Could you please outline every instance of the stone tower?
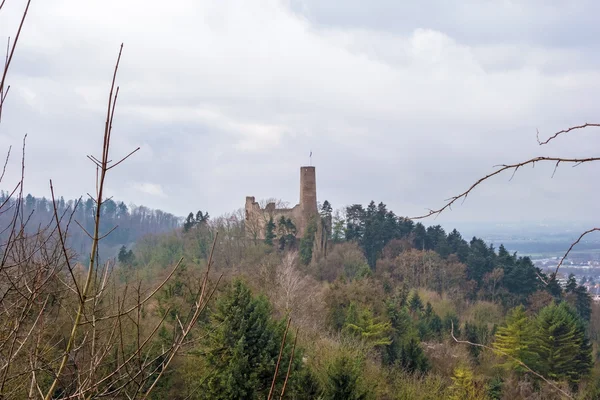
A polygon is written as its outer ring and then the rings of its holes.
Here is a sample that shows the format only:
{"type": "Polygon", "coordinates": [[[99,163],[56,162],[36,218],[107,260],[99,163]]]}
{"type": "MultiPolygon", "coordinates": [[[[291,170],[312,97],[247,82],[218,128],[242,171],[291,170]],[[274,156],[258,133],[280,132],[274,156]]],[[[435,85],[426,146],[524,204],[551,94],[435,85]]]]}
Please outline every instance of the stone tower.
{"type": "Polygon", "coordinates": [[[305,166],[300,168],[300,205],[304,214],[308,217],[318,213],[317,205],[316,186],[316,181],[315,166],[305,166]]]}
{"type": "Polygon", "coordinates": [[[258,239],[264,239],[265,235],[265,228],[268,221],[272,218],[276,224],[280,217],[290,218],[296,226],[298,237],[303,237],[309,222],[314,217],[318,215],[316,188],[316,175],[314,166],[304,166],[300,168],[300,200],[298,204],[292,208],[276,208],[275,203],[269,203],[263,208],[258,204],[253,196],[247,196],[245,203],[245,228],[246,234],[249,238],[258,239]]]}

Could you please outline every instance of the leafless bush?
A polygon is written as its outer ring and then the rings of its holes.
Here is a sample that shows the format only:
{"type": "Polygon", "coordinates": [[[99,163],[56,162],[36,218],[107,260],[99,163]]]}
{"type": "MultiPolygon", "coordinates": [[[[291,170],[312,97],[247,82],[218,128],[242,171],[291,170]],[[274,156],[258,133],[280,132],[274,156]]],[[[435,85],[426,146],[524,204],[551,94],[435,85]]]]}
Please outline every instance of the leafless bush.
{"type": "MultiPolygon", "coordinates": [[[[79,203],[59,214],[53,185],[50,181],[54,219],[44,226],[27,229],[31,215],[24,215],[23,189],[25,176],[25,139],[22,150],[21,178],[0,205],[0,212],[8,223],[1,227],[0,261],[0,394],[4,399],[43,398],[147,398],[180,349],[190,342],[190,333],[213,293],[208,279],[212,261],[212,249],[206,271],[197,282],[192,307],[182,315],[176,314],[171,342],[157,341],[158,328],[167,326],[168,310],[158,313],[154,304],[154,296],[174,274],[182,261],[173,266],[164,280],[155,287],[148,287],[142,283],[122,284],[115,278],[113,261],[100,262],[99,243],[114,230],[101,232],[101,208],[108,199],[104,195],[106,178],[111,171],[140,148],[114,162],[109,158],[113,121],[119,89],[115,84],[122,48],[122,44],[111,84],[104,131],[103,147],[100,157],[88,156],[96,167],[96,193],[92,198],[96,207],[93,231],[85,231],[90,240],[89,261],[86,266],[75,263],[76,254],[68,248],[69,229],[86,229],[73,218],[79,203]]],[[[8,50],[0,84],[0,111],[10,88],[4,83],[29,6],[28,1],[16,38],[8,50]]],[[[2,182],[10,153],[9,149],[0,182],[2,182]]]]}
{"type": "Polygon", "coordinates": [[[283,255],[281,263],[277,266],[275,274],[275,289],[271,295],[271,300],[276,308],[279,312],[289,314],[292,318],[297,326],[301,327],[303,331],[317,331],[322,324],[325,312],[325,304],[323,298],[323,286],[312,277],[303,273],[297,268],[298,262],[298,252],[289,252],[283,255]]]}

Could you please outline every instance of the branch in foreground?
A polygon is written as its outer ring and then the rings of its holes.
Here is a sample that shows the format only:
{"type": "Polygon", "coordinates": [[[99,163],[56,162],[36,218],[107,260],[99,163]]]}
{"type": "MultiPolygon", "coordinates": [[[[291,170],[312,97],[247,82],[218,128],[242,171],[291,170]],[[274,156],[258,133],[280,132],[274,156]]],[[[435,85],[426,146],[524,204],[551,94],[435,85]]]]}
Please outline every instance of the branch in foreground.
{"type": "Polygon", "coordinates": [[[454,335],[454,325],[451,320],[451,336],[456,343],[463,344],[467,344],[472,346],[479,347],[489,350],[493,352],[498,353],[510,358],[514,361],[533,374],[557,390],[565,396],[570,399],[574,399],[571,395],[559,387],[553,382],[549,380],[542,375],[532,369],[520,360],[502,351],[485,345],[464,340],[458,340],[454,335]]]}
{"type": "MultiPolygon", "coordinates": [[[[81,291],[79,302],[69,337],[59,366],[54,376],[54,378],[45,396],[45,400],[49,400],[54,396],[54,392],[58,385],[68,361],[71,356],[77,333],[80,326],[80,322],[85,312],[86,302],[91,291],[96,270],[97,252],[100,237],[99,228],[100,230],[101,208],[103,195],[104,185],[108,169],[108,162],[110,142],[112,128],[111,123],[115,110],[113,105],[116,101],[116,95],[113,99],[113,92],[115,88],[115,83],[123,47],[123,43],[121,45],[114,70],[108,102],[108,108],[105,126],[104,135],[102,157],[102,167],[100,170],[100,178],[98,182],[98,190],[96,204],[94,230],[87,274],[83,288],[81,291]]],[[[64,257],[69,257],[66,253],[64,257]]]]}
{"type": "Polygon", "coordinates": [[[292,365],[294,358],[296,345],[299,331],[299,327],[296,330],[296,335],[295,335],[293,344],[291,352],[290,359],[288,364],[288,368],[284,382],[280,396],[280,400],[283,399],[287,385],[288,380],[290,375],[292,365]]]}
{"type": "Polygon", "coordinates": [[[584,123],[584,124],[577,126],[573,126],[555,133],[550,137],[544,141],[540,141],[539,136],[539,131],[537,131],[536,136],[537,141],[539,145],[543,145],[547,144],[551,141],[559,136],[559,135],[567,133],[574,130],[584,129],[588,127],[600,127],[600,123],[584,123]]]}
{"type": "MultiPolygon", "coordinates": [[[[18,41],[26,18],[31,1],[32,0],[28,0],[19,25],[12,47],[9,54],[7,53],[7,57],[0,82],[0,112],[1,114],[2,107],[7,94],[4,89],[5,85],[5,82],[9,67],[11,63],[18,41]]],[[[5,4],[3,0],[2,5],[5,4]]]]}
{"type": "Polygon", "coordinates": [[[563,263],[564,261],[571,251],[580,241],[586,235],[596,231],[600,231],[600,228],[593,228],[589,230],[584,232],[583,232],[575,242],[573,242],[565,254],[561,259],[558,264],[552,278],[551,279],[556,277],[559,269],[563,263]]]}
{"type": "Polygon", "coordinates": [[[274,389],[280,364],[282,356],[286,341],[287,335],[291,321],[291,318],[288,318],[287,324],[284,333],[282,340],[280,349],[277,362],[276,365],[275,370],[267,400],[271,400],[274,393],[274,389]]]}
{"type": "Polygon", "coordinates": [[[419,219],[423,219],[431,216],[440,214],[447,209],[449,209],[458,199],[463,199],[463,202],[474,189],[485,181],[508,170],[513,170],[512,178],[521,167],[531,164],[533,166],[539,162],[555,162],[555,171],[561,162],[563,163],[575,164],[572,166],[577,166],[584,163],[600,161],[600,157],[578,158],[545,157],[544,157],[536,157],[519,163],[511,164],[503,164],[496,166],[502,168],[481,178],[471,185],[467,190],[460,194],[452,197],[446,200],[447,203],[439,209],[435,210],[430,209],[428,213],[424,215],[413,217],[407,217],[412,220],[419,219]]]}

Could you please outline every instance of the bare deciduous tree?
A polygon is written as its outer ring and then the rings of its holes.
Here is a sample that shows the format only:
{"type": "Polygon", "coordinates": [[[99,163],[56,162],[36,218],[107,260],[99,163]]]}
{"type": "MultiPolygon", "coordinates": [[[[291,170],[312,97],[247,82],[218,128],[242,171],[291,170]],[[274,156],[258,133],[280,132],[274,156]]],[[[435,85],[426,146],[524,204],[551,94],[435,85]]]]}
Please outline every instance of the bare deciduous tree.
{"type": "MultiPolygon", "coordinates": [[[[110,160],[110,143],[119,87],[115,85],[122,49],[121,45],[111,84],[106,116],[101,157],[87,156],[96,167],[96,191],[93,200],[95,214],[93,230],[85,231],[90,240],[89,261],[85,267],[75,262],[77,254],[68,247],[69,230],[78,222],[73,219],[79,203],[69,206],[61,215],[58,211],[54,185],[50,180],[54,218],[45,225],[38,226],[34,234],[26,233],[31,215],[24,214],[25,138],[23,142],[20,180],[0,205],[0,213],[9,216],[7,225],[0,227],[3,239],[0,245],[0,397],[7,399],[38,398],[48,399],[129,398],[147,398],[180,350],[191,342],[190,333],[214,292],[220,277],[210,289],[209,276],[212,264],[212,256],[218,235],[216,231],[206,271],[197,282],[191,308],[175,315],[172,340],[168,345],[155,340],[159,328],[167,325],[168,310],[160,314],[154,306],[154,297],[173,276],[182,260],[171,268],[164,280],[153,288],[143,284],[122,284],[115,277],[115,264],[110,260],[101,263],[98,244],[116,228],[101,232],[102,207],[108,200],[104,194],[107,175],[116,167],[136,152],[138,148],[114,162],[110,160]]],[[[15,40],[9,46],[0,84],[0,111],[10,88],[5,85],[6,77],[29,6],[28,0],[15,40]]],[[[0,181],[4,180],[4,173],[10,154],[9,149],[0,181]]]]}

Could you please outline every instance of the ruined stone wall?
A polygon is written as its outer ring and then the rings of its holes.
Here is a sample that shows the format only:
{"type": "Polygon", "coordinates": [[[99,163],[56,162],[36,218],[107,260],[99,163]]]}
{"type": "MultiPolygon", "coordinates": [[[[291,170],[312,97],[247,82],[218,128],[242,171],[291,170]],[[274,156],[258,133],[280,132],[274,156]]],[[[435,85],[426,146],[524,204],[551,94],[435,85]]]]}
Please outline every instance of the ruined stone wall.
{"type": "Polygon", "coordinates": [[[267,204],[264,209],[260,207],[259,203],[251,196],[246,197],[245,212],[245,223],[246,237],[253,239],[264,239],[265,235],[266,225],[271,217],[276,225],[281,217],[290,218],[297,228],[297,237],[302,238],[309,222],[312,217],[318,214],[316,192],[316,182],[315,167],[309,167],[301,167],[300,172],[300,203],[293,208],[281,209],[277,209],[274,202],[267,204]]]}

